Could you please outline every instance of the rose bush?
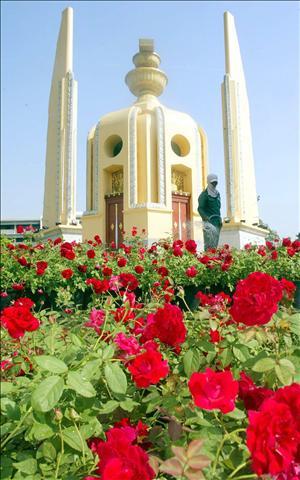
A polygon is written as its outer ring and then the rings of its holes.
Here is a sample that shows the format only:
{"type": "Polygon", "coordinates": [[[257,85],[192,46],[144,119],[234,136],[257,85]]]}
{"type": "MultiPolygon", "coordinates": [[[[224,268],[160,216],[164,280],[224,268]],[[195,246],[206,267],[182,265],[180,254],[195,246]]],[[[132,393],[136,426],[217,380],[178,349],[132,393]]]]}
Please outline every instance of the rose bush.
{"type": "Polygon", "coordinates": [[[279,244],[268,244],[264,247],[247,246],[241,251],[230,250],[226,245],[215,251],[197,252],[194,242],[164,241],[147,248],[135,229],[132,237],[117,250],[114,245],[104,249],[100,236],[86,243],[55,242],[14,244],[3,238],[2,249],[2,299],[1,329],[2,339],[1,424],[2,448],[1,479],[121,480],[162,479],[199,480],[258,478],[295,479],[299,477],[300,463],[299,381],[300,377],[300,316],[292,307],[294,289],[286,264],[294,277],[299,265],[299,244],[285,239],[279,244]],[[199,307],[192,312],[186,304],[184,286],[195,285],[199,307]]]}

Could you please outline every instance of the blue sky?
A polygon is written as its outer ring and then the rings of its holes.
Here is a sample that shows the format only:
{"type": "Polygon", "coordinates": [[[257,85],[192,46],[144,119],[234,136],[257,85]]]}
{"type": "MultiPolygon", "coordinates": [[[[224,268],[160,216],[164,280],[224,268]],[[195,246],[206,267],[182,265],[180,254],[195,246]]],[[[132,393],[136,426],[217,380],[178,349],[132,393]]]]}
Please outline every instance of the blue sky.
{"type": "Polygon", "coordinates": [[[89,129],[106,113],[129,106],[135,100],[123,81],[126,73],[133,68],[132,57],[138,50],[138,38],[154,38],[156,50],[162,58],[161,67],[168,75],[169,83],[160,100],[168,107],[189,113],[207,132],[210,170],[220,176],[219,188],[223,199],[223,214],[225,215],[225,190],[221,100],[221,85],[224,73],[223,12],[228,10],[234,15],[244,64],[250,106],[257,187],[260,217],[283,236],[294,235],[300,231],[299,140],[299,3],[275,1],[260,2],[218,1],[203,2],[159,1],[114,1],[108,2],[66,1],[1,1],[2,50],[1,55],[2,130],[1,134],[2,166],[2,218],[21,217],[39,217],[42,212],[46,143],[48,102],[54,57],[62,10],[68,6],[74,8],[74,71],[79,90],[78,111],[77,211],[85,210],[85,197],[86,139],[89,129]]]}

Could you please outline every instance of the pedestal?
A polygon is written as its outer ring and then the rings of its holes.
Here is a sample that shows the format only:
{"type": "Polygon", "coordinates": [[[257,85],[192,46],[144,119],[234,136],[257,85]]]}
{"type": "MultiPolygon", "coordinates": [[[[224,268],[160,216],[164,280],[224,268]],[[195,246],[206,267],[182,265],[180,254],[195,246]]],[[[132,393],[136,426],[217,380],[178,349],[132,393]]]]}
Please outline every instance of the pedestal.
{"type": "Polygon", "coordinates": [[[239,249],[243,249],[244,245],[249,243],[259,245],[265,245],[265,238],[269,231],[258,227],[248,225],[241,223],[237,223],[233,224],[229,223],[230,224],[223,224],[220,236],[219,246],[226,244],[239,249]]]}
{"type": "Polygon", "coordinates": [[[42,231],[43,240],[51,239],[52,240],[56,240],[54,239],[61,237],[64,241],[73,242],[71,241],[81,242],[82,240],[82,226],[80,225],[58,225],[58,226],[45,230],[42,231]]]}

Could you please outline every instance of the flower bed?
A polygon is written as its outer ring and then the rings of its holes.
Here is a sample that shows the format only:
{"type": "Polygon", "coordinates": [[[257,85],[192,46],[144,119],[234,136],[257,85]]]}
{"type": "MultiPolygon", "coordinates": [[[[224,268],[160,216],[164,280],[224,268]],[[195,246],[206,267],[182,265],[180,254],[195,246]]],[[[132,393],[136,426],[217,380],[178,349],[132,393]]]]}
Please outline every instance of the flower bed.
{"type": "Polygon", "coordinates": [[[75,244],[59,241],[35,244],[12,244],[3,239],[2,271],[2,381],[1,385],[2,435],[2,479],[126,480],[177,479],[181,480],[264,478],[296,480],[300,474],[300,385],[300,315],[292,307],[294,287],[290,280],[298,280],[300,273],[300,243],[287,240],[264,247],[247,246],[243,251],[231,250],[226,246],[216,251],[198,253],[194,242],[181,243],[164,241],[147,249],[135,233],[118,251],[112,245],[105,250],[98,236],[90,243],[75,244]],[[200,306],[194,312],[188,308],[184,293],[186,286],[194,286],[200,306]]]}

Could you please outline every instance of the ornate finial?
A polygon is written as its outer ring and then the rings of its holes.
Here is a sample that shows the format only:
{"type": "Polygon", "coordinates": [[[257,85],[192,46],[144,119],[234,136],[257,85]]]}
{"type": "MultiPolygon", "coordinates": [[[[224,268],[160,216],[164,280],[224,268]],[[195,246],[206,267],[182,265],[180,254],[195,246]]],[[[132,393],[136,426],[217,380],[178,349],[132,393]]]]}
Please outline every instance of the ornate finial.
{"type": "Polygon", "coordinates": [[[132,93],[139,98],[145,95],[151,95],[157,97],[161,95],[168,81],[166,74],[159,69],[160,62],[160,58],[158,54],[154,52],[154,43],[152,39],[139,39],[139,51],[133,58],[133,62],[136,68],[128,73],[125,78],[126,83],[132,93]]]}

